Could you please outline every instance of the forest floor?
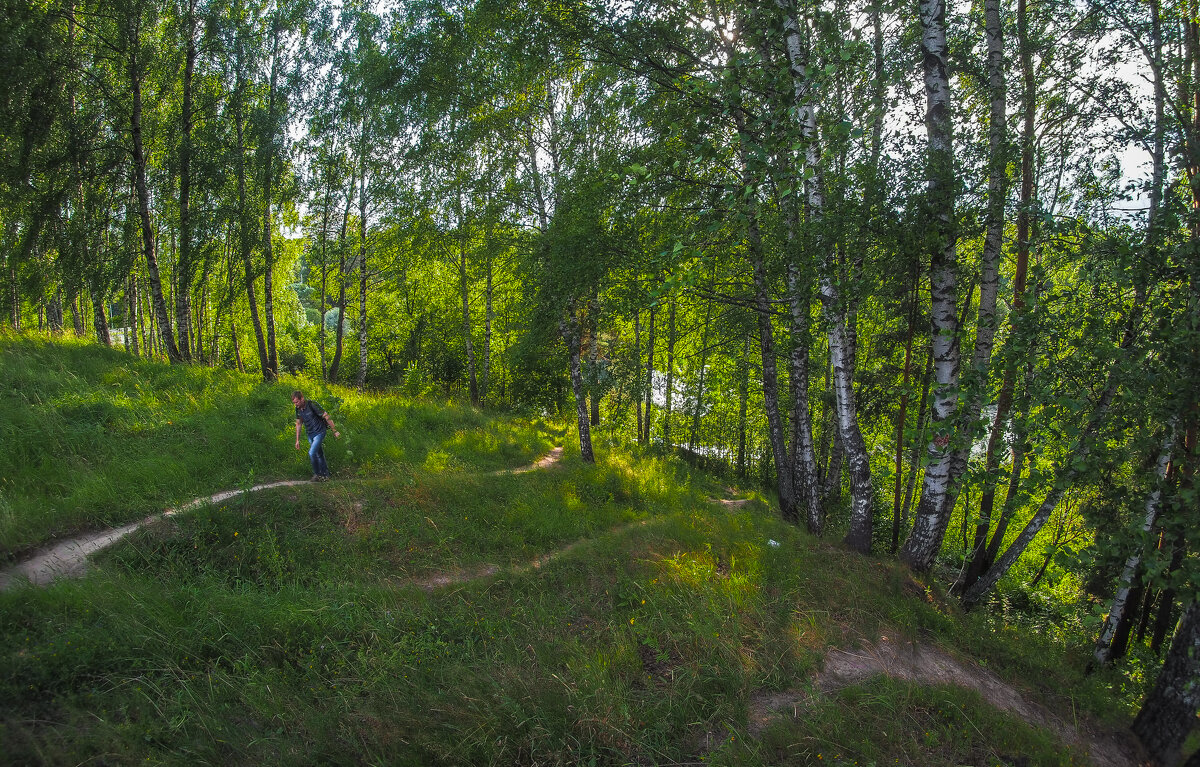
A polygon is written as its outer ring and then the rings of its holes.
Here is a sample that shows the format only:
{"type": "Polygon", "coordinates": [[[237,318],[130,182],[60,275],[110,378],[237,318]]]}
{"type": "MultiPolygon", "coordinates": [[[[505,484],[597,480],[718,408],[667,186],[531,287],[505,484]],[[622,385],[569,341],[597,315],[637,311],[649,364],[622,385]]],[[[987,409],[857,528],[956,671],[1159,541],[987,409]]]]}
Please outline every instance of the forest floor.
{"type": "MultiPolygon", "coordinates": [[[[991,706],[1014,715],[1031,726],[1054,733],[1063,743],[1087,753],[1098,767],[1135,767],[1139,762],[1136,744],[1113,733],[1102,733],[1080,721],[1069,723],[1027,697],[1015,687],[973,661],[959,659],[935,645],[881,636],[875,641],[861,640],[859,649],[834,648],[825,655],[823,666],[807,680],[806,689],[752,693],[748,702],[748,734],[758,738],[772,723],[785,718],[799,719],[814,702],[814,695],[826,696],[879,676],[924,686],[952,686],[976,692],[991,706]]],[[[24,581],[42,587],[60,578],[83,577],[87,572],[87,557],[110,546],[143,527],[202,507],[226,501],[248,493],[307,484],[307,480],[284,480],[224,491],[199,498],[140,521],[70,538],[0,571],[0,591],[24,581]]],[[[506,566],[485,563],[466,570],[436,572],[398,582],[397,586],[415,586],[427,592],[497,576],[528,573],[571,554],[590,542],[582,539],[522,563],[506,566]]],[[[490,472],[491,476],[512,475],[547,469],[560,462],[564,450],[560,445],[531,464],[490,472]]],[[[709,496],[707,500],[733,513],[752,503],[751,499],[709,496]]],[[[616,536],[647,523],[644,519],[605,532],[616,536]]],[[[718,742],[728,739],[728,732],[715,735],[718,742]]],[[[724,495],[735,495],[735,488],[724,487],[724,495]]],[[[712,741],[715,734],[707,732],[706,739],[712,741]]]]}
{"type": "Polygon", "coordinates": [[[92,345],[0,338],[0,391],[16,392],[0,413],[0,432],[25,436],[0,444],[12,469],[0,494],[0,647],[0,739],[5,763],[171,763],[185,753],[193,762],[238,764],[369,763],[471,765],[484,763],[744,765],[981,767],[1136,763],[1104,733],[1122,733],[1142,690],[1127,672],[1084,675],[1087,641],[983,612],[968,615],[887,556],[862,556],[784,522],[761,487],[694,467],[666,450],[629,445],[617,428],[596,431],[597,463],[583,463],[565,425],[528,414],[486,412],[438,399],[357,393],[302,380],[266,384],[229,372],[147,363],[92,345]],[[345,437],[331,446],[334,482],[272,481],[298,469],[288,395],[299,384],[336,412],[345,437]]]}

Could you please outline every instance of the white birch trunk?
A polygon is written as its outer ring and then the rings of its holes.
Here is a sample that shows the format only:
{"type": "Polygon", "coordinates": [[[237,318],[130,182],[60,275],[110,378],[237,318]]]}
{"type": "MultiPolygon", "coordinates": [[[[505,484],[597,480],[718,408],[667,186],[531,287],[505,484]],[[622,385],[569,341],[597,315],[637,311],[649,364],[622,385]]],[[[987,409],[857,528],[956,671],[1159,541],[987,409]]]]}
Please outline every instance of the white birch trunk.
{"type": "Polygon", "coordinates": [[[958,333],[956,267],[955,207],[950,85],[948,71],[948,49],[946,37],[946,0],[920,0],[918,7],[921,27],[924,80],[927,108],[925,120],[928,138],[927,194],[936,236],[932,248],[930,270],[932,322],[931,333],[936,387],[933,396],[931,421],[933,436],[927,447],[928,463],[912,532],[901,552],[901,559],[918,571],[928,571],[940,549],[951,510],[946,502],[950,494],[954,428],[953,416],[958,403],[959,349],[956,342],[958,333]]]}
{"type": "MultiPolygon", "coordinates": [[[[832,249],[826,239],[818,235],[814,238],[821,262],[819,289],[823,307],[829,322],[828,340],[834,375],[838,427],[850,466],[852,497],[850,528],[846,538],[846,543],[857,551],[870,551],[873,502],[869,461],[859,425],[853,386],[854,363],[853,341],[846,331],[847,318],[835,279],[836,265],[832,249]]],[[[810,225],[821,226],[825,205],[816,109],[809,92],[810,85],[804,73],[808,55],[794,8],[785,7],[784,27],[794,97],[805,145],[803,178],[810,225]]],[[[807,458],[812,455],[811,425],[807,424],[807,434],[803,424],[797,434],[800,442],[792,444],[797,458],[794,471],[803,476],[798,491],[808,507],[809,527],[820,531],[820,505],[815,482],[815,459],[810,463],[807,458]]],[[[793,285],[793,321],[796,328],[807,324],[807,317],[799,318],[805,307],[799,306],[793,285]]],[[[800,388],[807,388],[807,363],[802,370],[794,370],[793,374],[805,377],[800,388]]]]}

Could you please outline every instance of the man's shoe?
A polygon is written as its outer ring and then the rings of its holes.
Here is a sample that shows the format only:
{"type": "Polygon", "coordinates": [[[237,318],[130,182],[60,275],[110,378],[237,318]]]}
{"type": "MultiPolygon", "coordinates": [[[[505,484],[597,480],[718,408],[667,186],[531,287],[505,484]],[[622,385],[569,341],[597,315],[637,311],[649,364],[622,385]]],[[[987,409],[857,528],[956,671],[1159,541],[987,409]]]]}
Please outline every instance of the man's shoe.
{"type": "Polygon", "coordinates": [[[329,480],[331,476],[327,475],[318,475],[317,480],[317,481],[321,482],[325,482],[329,480]]]}
{"type": "Polygon", "coordinates": [[[322,481],[322,477],[319,475],[315,474],[312,476],[310,481],[314,482],[318,482],[322,481]]]}

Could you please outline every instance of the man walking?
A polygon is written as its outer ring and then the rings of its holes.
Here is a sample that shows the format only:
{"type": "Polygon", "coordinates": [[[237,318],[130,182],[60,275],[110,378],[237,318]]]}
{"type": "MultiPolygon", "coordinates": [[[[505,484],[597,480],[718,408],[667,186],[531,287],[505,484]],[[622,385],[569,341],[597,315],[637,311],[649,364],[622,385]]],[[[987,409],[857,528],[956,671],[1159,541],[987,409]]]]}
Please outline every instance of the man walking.
{"type": "Polygon", "coordinates": [[[336,430],[333,420],[317,403],[307,399],[301,391],[297,390],[292,393],[292,399],[296,412],[296,449],[301,449],[300,438],[300,428],[303,421],[307,438],[310,444],[309,455],[313,471],[312,482],[326,481],[329,477],[329,471],[322,445],[328,430],[333,430],[334,436],[340,438],[340,433],[336,430]]]}

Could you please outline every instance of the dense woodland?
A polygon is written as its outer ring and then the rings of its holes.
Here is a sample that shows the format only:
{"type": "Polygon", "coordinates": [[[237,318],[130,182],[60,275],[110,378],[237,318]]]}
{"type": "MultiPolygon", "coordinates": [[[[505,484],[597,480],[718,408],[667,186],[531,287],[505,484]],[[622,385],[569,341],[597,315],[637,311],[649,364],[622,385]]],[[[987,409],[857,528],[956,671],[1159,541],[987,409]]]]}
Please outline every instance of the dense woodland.
{"type": "Polygon", "coordinates": [[[1196,719],[1200,670],[1197,553],[1200,537],[1194,485],[1200,370],[1200,19],[1194,0],[1084,0],[675,2],[352,2],[245,0],[2,0],[0,227],[4,317],[11,328],[88,336],[139,356],[252,371],[269,380],[288,372],[364,388],[446,392],[482,405],[570,413],[586,460],[592,460],[591,430],[602,427],[773,488],[783,518],[865,553],[893,552],[915,571],[936,576],[968,607],[1007,611],[1039,632],[1091,632],[1097,666],[1139,662],[1157,682],[1133,728],[1158,761],[1172,763],[1196,719]]]}

